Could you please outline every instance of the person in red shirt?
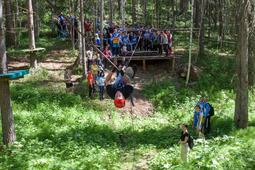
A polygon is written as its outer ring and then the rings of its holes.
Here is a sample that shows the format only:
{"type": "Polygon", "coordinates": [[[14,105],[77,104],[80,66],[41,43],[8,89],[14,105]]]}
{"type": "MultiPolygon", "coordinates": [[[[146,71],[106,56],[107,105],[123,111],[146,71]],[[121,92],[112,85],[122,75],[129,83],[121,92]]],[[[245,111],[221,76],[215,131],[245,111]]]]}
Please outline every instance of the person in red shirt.
{"type": "Polygon", "coordinates": [[[91,94],[92,90],[94,95],[95,91],[95,88],[92,74],[92,70],[91,69],[88,73],[88,78],[89,92],[89,96],[92,100],[94,97],[93,98],[91,94]]]}
{"type": "Polygon", "coordinates": [[[92,35],[91,30],[91,23],[90,23],[86,21],[85,20],[84,26],[86,34],[86,38],[87,37],[90,39],[92,35]]]}

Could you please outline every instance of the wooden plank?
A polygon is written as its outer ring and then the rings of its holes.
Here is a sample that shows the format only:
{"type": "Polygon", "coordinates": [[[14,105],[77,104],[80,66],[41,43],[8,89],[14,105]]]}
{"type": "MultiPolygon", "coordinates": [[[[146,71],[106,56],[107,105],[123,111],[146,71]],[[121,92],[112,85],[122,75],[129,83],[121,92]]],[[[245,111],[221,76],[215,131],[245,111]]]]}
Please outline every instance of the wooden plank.
{"type": "Polygon", "coordinates": [[[143,59],[143,71],[145,74],[146,70],[146,61],[147,60],[143,59]]]}
{"type": "Polygon", "coordinates": [[[45,51],[45,48],[36,48],[34,49],[28,49],[20,50],[20,52],[25,53],[37,52],[41,52],[45,51]]]}
{"type": "Polygon", "coordinates": [[[29,70],[20,70],[18,71],[8,71],[8,73],[6,74],[0,74],[0,78],[7,78],[11,80],[12,79],[13,79],[17,78],[22,77],[27,74],[29,74],[29,70]]]}
{"type": "Polygon", "coordinates": [[[0,77],[0,81],[6,81],[15,80],[19,80],[20,78],[24,78],[24,76],[20,76],[22,77],[16,77],[18,78],[11,79],[8,77],[0,77]]]}

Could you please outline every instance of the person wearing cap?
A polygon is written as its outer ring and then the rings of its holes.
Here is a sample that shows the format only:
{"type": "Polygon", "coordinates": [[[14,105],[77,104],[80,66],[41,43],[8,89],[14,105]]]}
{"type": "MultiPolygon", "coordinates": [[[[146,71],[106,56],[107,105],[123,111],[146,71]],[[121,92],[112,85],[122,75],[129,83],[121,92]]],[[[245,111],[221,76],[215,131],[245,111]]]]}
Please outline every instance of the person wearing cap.
{"type": "Polygon", "coordinates": [[[107,94],[114,100],[114,103],[117,108],[123,108],[125,105],[125,101],[132,93],[134,89],[132,85],[131,84],[131,79],[134,78],[135,74],[137,70],[137,66],[135,65],[134,65],[131,67],[126,68],[125,72],[125,74],[123,70],[120,70],[120,74],[117,78],[114,84],[110,84],[110,81],[113,75],[117,69],[115,67],[107,76],[105,82],[107,94]]]}

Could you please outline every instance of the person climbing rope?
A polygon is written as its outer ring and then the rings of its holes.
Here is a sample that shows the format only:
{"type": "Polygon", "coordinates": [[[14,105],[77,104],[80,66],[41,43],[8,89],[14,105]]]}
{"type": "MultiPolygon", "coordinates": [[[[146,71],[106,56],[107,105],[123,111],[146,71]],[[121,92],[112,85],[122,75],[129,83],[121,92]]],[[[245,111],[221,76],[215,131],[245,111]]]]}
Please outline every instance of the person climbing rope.
{"type": "Polygon", "coordinates": [[[123,108],[125,105],[125,101],[132,93],[134,89],[132,85],[131,86],[131,81],[134,77],[136,72],[137,72],[137,65],[134,64],[132,67],[127,67],[124,73],[124,70],[120,70],[120,74],[117,78],[114,84],[110,84],[110,81],[113,75],[117,69],[115,68],[108,74],[105,80],[106,90],[108,95],[113,99],[114,99],[114,103],[117,108],[123,108]]]}

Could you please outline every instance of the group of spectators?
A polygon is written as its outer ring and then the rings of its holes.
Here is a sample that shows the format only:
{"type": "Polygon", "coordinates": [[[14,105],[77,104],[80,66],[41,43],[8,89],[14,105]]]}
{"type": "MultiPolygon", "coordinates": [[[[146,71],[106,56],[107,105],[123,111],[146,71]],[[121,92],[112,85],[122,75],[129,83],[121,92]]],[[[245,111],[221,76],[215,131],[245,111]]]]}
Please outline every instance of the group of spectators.
{"type": "MultiPolygon", "coordinates": [[[[56,25],[57,29],[58,37],[64,40],[68,37],[72,37],[70,36],[73,35],[73,37],[76,43],[78,40],[78,35],[77,31],[72,28],[69,23],[64,20],[63,16],[59,15],[61,16],[58,16],[56,25]]],[[[70,21],[74,24],[75,27],[78,27],[78,21],[77,17],[73,16],[69,16],[68,19],[70,21]]]]}
{"type": "MultiPolygon", "coordinates": [[[[208,102],[207,98],[203,97],[201,97],[196,103],[193,120],[192,127],[195,131],[198,139],[199,138],[200,138],[203,131],[204,136],[206,136],[207,138],[209,131],[210,133],[210,118],[214,115],[210,115],[210,110],[213,109],[209,103],[208,102]]],[[[181,158],[184,162],[188,162],[188,153],[190,148],[189,147],[188,142],[190,138],[190,135],[188,129],[188,125],[184,123],[182,126],[182,131],[180,140],[177,144],[181,144],[181,158]]]]}
{"type": "MultiPolygon", "coordinates": [[[[165,52],[165,57],[172,53],[172,39],[173,37],[170,31],[152,31],[156,30],[153,25],[150,28],[149,24],[147,27],[143,26],[137,26],[133,28],[126,27],[125,30],[120,26],[115,24],[108,21],[104,24],[103,33],[103,50],[110,50],[112,56],[117,57],[121,55],[123,56],[127,55],[131,51],[133,51],[137,44],[137,50],[152,51],[158,51],[158,55],[163,55],[163,49],[165,52]]],[[[95,44],[99,46],[101,44],[100,39],[100,28],[98,24],[95,35],[95,44]]],[[[90,31],[91,33],[91,28],[90,31]]]]}

